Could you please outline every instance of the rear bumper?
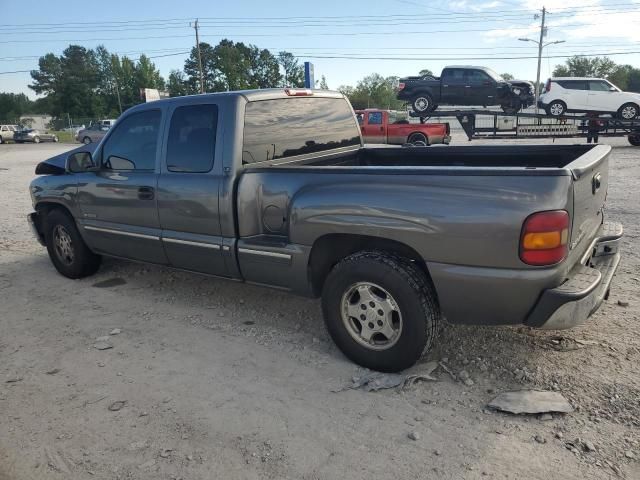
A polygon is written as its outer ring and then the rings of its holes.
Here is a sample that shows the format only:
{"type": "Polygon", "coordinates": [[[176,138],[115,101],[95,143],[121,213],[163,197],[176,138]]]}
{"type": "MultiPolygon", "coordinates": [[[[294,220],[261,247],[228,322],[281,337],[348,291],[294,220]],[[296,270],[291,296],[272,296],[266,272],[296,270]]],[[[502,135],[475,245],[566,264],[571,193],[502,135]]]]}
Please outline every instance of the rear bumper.
{"type": "Polygon", "coordinates": [[[598,309],[602,302],[608,295],[611,282],[620,261],[619,245],[623,232],[622,225],[614,223],[605,223],[601,228],[588,254],[589,258],[585,262],[578,265],[571,271],[568,279],[561,285],[552,289],[545,290],[525,322],[526,325],[545,329],[566,329],[582,324],[598,309]]]}

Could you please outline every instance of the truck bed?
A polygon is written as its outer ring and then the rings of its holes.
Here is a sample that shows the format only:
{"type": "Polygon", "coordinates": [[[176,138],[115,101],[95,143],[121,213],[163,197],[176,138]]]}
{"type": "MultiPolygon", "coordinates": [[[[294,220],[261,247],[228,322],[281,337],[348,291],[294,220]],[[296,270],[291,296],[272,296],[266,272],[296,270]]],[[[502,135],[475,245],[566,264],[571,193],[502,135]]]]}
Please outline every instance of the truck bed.
{"type": "MultiPolygon", "coordinates": [[[[300,162],[301,165],[309,166],[376,167],[502,167],[532,169],[542,168],[553,169],[576,168],[588,162],[592,155],[586,155],[597,146],[591,145],[529,145],[525,147],[506,145],[492,146],[467,146],[441,148],[421,147],[399,147],[395,148],[377,147],[360,149],[357,153],[334,157],[320,158],[300,162]],[[579,160],[575,165],[570,165],[579,160]]],[[[594,160],[602,155],[593,155],[593,161],[594,160]]]]}

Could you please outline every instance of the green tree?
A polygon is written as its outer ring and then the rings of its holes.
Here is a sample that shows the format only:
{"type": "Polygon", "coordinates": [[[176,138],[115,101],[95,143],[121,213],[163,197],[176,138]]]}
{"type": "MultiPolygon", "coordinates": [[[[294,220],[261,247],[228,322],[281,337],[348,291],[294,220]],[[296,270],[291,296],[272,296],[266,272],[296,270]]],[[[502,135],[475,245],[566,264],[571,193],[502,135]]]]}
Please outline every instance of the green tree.
{"type": "Polygon", "coordinates": [[[434,75],[430,69],[421,69],[419,73],[420,76],[434,76],[434,75]]]}
{"type": "Polygon", "coordinates": [[[329,90],[328,84],[327,83],[326,78],[323,74],[321,77],[321,79],[319,84],[319,88],[323,90],[329,90]]]}
{"type": "Polygon", "coordinates": [[[258,47],[250,46],[250,59],[251,69],[250,80],[251,88],[271,88],[279,86],[282,80],[282,76],[280,73],[278,60],[269,50],[265,49],[260,50],[258,47]]]}
{"type": "Polygon", "coordinates": [[[34,113],[34,103],[24,94],[4,93],[0,93],[0,123],[16,123],[20,116],[26,113],[34,113]]]}
{"type": "Polygon", "coordinates": [[[197,92],[190,91],[189,85],[187,80],[183,71],[177,70],[172,70],[169,75],[168,80],[168,90],[171,97],[182,96],[197,92]]]}
{"type": "Polygon", "coordinates": [[[501,76],[503,79],[507,81],[515,79],[514,78],[514,76],[512,74],[508,73],[502,73],[501,76]]]}
{"type": "Polygon", "coordinates": [[[99,66],[94,51],[77,45],[70,45],[59,58],[50,53],[39,59],[39,69],[31,72],[33,82],[29,87],[37,93],[47,95],[50,99],[51,113],[56,116],[66,113],[75,116],[100,116],[105,109],[99,91],[99,66]]]}
{"type": "Polygon", "coordinates": [[[357,83],[356,87],[340,87],[340,91],[347,96],[355,109],[371,108],[394,109],[401,109],[403,105],[402,101],[397,100],[396,96],[396,92],[393,86],[397,79],[397,77],[390,76],[385,78],[378,74],[374,73],[365,77],[357,83]]]}
{"type": "MultiPolygon", "coordinates": [[[[214,92],[224,90],[223,85],[219,78],[219,72],[217,69],[216,55],[214,51],[214,47],[205,42],[200,42],[200,48],[203,70],[204,92],[214,92]]],[[[184,71],[187,77],[186,81],[190,92],[200,92],[198,49],[194,46],[191,51],[190,56],[185,60],[184,71]]]]}
{"type": "Polygon", "coordinates": [[[304,87],[304,67],[298,63],[298,59],[290,52],[282,51],[278,53],[278,60],[284,72],[283,81],[282,86],[297,87],[304,87]]]}
{"type": "Polygon", "coordinates": [[[141,54],[136,65],[135,70],[136,83],[139,88],[149,88],[161,90],[164,90],[165,86],[165,82],[156,68],[153,62],[145,55],[141,54]]]}
{"type": "Polygon", "coordinates": [[[585,57],[575,56],[566,60],[565,65],[557,65],[553,72],[553,77],[588,77],[607,78],[614,72],[617,67],[614,61],[606,57],[597,57],[591,58],[585,57]]]}

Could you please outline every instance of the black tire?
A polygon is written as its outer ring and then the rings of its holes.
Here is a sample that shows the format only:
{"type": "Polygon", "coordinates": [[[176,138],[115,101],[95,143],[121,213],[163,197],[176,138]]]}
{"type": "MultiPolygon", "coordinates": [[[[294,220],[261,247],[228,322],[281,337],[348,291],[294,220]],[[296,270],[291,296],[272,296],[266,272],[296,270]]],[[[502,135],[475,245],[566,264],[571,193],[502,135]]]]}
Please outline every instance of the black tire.
{"type": "Polygon", "coordinates": [[[628,136],[628,141],[632,146],[636,146],[636,147],[640,146],[640,134],[633,134],[628,136]]]}
{"type": "Polygon", "coordinates": [[[514,115],[517,113],[522,109],[522,101],[518,98],[514,98],[508,103],[502,104],[501,107],[504,113],[508,115],[514,115]]]}
{"type": "Polygon", "coordinates": [[[563,101],[559,100],[554,100],[547,105],[545,109],[547,115],[554,116],[558,117],[567,114],[567,105],[563,101]]]}
{"type": "Polygon", "coordinates": [[[422,133],[418,132],[413,132],[415,133],[410,134],[407,140],[407,144],[408,143],[420,146],[425,146],[429,145],[428,139],[426,135],[422,133]]]}
{"type": "Polygon", "coordinates": [[[632,120],[640,115],[640,107],[634,103],[630,102],[621,106],[617,113],[617,118],[624,120],[632,120]]]}
{"type": "Polygon", "coordinates": [[[86,145],[87,145],[93,142],[92,141],[90,137],[86,136],[82,139],[82,143],[86,145]]]}
{"type": "Polygon", "coordinates": [[[40,138],[39,136],[35,136],[33,142],[37,144],[40,143],[40,138]]]}
{"type": "Polygon", "coordinates": [[[0,137],[0,143],[1,145],[4,141],[1,135],[0,137]]]}
{"type": "Polygon", "coordinates": [[[416,95],[412,100],[411,104],[414,111],[419,114],[426,114],[432,112],[436,107],[432,98],[431,95],[425,93],[416,95]]]}
{"type": "MultiPolygon", "coordinates": [[[[364,251],[350,255],[335,265],[325,281],[322,296],[322,305],[325,322],[332,339],[344,354],[357,364],[375,370],[386,372],[396,372],[410,367],[431,347],[436,339],[441,315],[434,288],[425,274],[411,261],[389,253],[377,251],[364,251]],[[364,332],[364,322],[347,314],[343,321],[343,309],[350,305],[356,310],[366,305],[357,305],[363,298],[358,296],[354,304],[348,294],[356,288],[364,283],[370,285],[373,289],[390,295],[392,302],[396,305],[399,316],[387,315],[397,321],[398,328],[393,332],[397,334],[394,341],[382,348],[374,343],[377,332],[370,336],[369,343],[363,338],[358,339],[357,321],[364,332]]],[[[362,312],[373,316],[369,318],[376,322],[376,312],[381,312],[380,306],[373,303],[362,312]]],[[[367,319],[369,328],[373,328],[374,323],[367,319]]]]}
{"type": "Polygon", "coordinates": [[[75,279],[93,275],[98,269],[101,262],[101,257],[95,254],[87,247],[79,233],[74,220],[65,212],[59,209],[54,209],[47,216],[45,220],[45,241],[50,259],[58,272],[69,278],[75,279]],[[63,233],[67,236],[64,242],[66,248],[62,249],[57,241],[63,233]]]}
{"type": "Polygon", "coordinates": [[[59,141],[59,139],[57,135],[54,135],[52,139],[52,140],[54,143],[58,143],[59,141]]]}

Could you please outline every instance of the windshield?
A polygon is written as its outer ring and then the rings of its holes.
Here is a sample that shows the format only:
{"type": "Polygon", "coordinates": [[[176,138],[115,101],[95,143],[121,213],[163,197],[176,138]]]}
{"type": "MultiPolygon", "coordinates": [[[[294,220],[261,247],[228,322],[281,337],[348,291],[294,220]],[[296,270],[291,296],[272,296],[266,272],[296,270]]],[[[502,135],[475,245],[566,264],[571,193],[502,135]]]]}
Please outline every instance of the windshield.
{"type": "Polygon", "coordinates": [[[494,71],[488,68],[485,68],[484,71],[493,79],[497,81],[505,81],[503,77],[494,71]]]}

